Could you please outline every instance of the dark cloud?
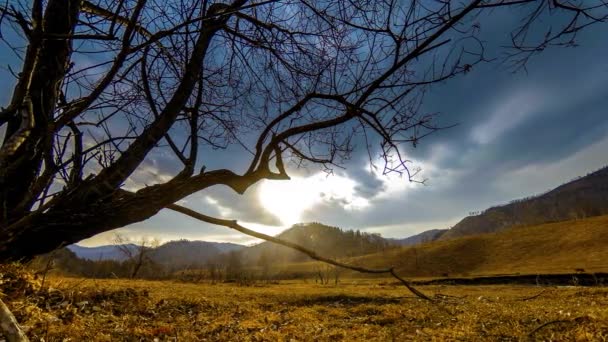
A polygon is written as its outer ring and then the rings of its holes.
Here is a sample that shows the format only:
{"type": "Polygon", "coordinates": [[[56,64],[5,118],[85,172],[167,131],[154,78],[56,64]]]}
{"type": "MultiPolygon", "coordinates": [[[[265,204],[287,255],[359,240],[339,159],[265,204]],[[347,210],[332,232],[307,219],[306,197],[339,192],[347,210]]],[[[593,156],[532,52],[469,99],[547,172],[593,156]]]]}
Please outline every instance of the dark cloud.
{"type": "Polygon", "coordinates": [[[355,195],[365,198],[371,198],[377,195],[386,188],[383,181],[372,172],[369,167],[360,167],[369,161],[363,160],[352,167],[343,172],[344,176],[353,180],[358,184],[354,187],[355,195]]]}

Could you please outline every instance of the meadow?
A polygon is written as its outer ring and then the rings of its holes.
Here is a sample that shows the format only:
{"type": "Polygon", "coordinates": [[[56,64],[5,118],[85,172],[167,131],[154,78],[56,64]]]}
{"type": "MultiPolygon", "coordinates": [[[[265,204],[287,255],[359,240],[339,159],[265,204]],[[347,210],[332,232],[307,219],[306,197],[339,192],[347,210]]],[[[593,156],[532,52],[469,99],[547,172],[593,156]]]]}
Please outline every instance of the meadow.
{"type": "Polygon", "coordinates": [[[500,341],[553,340],[600,341],[608,339],[608,287],[468,286],[424,286],[418,287],[435,300],[430,302],[417,298],[390,279],[346,279],[336,286],[300,281],[244,286],[233,284],[183,283],[171,281],[118,280],[98,280],[52,276],[44,280],[22,270],[4,266],[0,283],[3,298],[33,341],[445,341],[500,341]]]}

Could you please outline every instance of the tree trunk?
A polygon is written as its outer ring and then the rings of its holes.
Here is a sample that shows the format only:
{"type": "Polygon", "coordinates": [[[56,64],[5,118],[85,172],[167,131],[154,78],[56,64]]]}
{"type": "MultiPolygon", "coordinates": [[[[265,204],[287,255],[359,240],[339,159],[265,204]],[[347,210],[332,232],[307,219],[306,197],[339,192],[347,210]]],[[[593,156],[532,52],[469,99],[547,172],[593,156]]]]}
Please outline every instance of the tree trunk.
{"type": "MultiPolygon", "coordinates": [[[[43,22],[35,21],[26,58],[32,61],[31,70],[24,70],[20,80],[21,89],[16,88],[12,103],[20,108],[31,102],[33,126],[29,135],[13,154],[5,161],[5,165],[0,165],[0,186],[1,222],[10,223],[29,210],[38,194],[32,193],[32,184],[41,171],[43,159],[52,160],[52,140],[53,135],[49,135],[49,124],[52,120],[56,110],[56,105],[60,94],[62,82],[68,68],[72,50],[72,39],[48,39],[49,36],[68,37],[72,34],[77,21],[81,2],[77,0],[50,0],[47,5],[43,22]]],[[[5,143],[21,127],[22,116],[14,115],[9,122],[5,136],[5,143]]]]}

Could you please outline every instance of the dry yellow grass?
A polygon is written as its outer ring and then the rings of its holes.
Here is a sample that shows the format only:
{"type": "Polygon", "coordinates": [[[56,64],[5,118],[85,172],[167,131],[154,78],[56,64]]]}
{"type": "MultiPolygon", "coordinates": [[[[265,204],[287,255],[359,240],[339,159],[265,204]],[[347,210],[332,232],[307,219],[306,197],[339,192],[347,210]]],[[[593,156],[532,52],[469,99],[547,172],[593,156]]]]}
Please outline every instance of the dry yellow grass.
{"type": "MultiPolygon", "coordinates": [[[[14,291],[4,298],[33,340],[58,341],[367,341],[460,341],[560,340],[600,341],[608,338],[608,288],[544,288],[521,286],[464,287],[429,286],[420,288],[437,299],[438,303],[430,303],[414,297],[403,287],[382,284],[375,280],[350,281],[337,287],[294,282],[263,286],[241,287],[230,284],[191,284],[161,281],[97,280],[53,277],[49,283],[56,290],[37,292],[32,290],[14,291]]],[[[2,290],[9,293],[4,283],[2,290]]]]}
{"type": "Polygon", "coordinates": [[[403,248],[357,258],[352,262],[370,267],[385,267],[389,265],[395,265],[400,274],[415,277],[459,276],[504,274],[573,273],[577,269],[583,269],[587,272],[608,272],[608,215],[581,220],[569,221],[526,227],[517,227],[500,232],[423,244],[415,247],[403,248]]]}

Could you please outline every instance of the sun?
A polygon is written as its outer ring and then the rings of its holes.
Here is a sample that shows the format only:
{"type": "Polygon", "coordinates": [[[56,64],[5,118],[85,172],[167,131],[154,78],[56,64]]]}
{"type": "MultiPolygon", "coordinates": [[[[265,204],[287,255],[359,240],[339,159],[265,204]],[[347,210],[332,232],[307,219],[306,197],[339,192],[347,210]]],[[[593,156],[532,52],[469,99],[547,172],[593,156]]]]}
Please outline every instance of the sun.
{"type": "Polygon", "coordinates": [[[260,186],[259,195],[259,199],[263,207],[278,218],[285,225],[291,225],[302,222],[302,216],[305,211],[320,203],[333,201],[337,201],[345,210],[355,210],[366,206],[370,203],[365,199],[357,195],[355,190],[357,183],[349,178],[338,176],[333,176],[327,177],[325,174],[319,173],[306,178],[300,178],[294,177],[288,181],[263,181],[260,186]]]}
{"type": "Polygon", "coordinates": [[[263,207],[274,215],[285,225],[292,225],[301,221],[302,214],[305,210],[310,208],[320,200],[321,194],[317,191],[316,186],[311,186],[311,182],[306,179],[300,178],[293,178],[288,181],[264,181],[260,187],[259,198],[263,207]]]}

